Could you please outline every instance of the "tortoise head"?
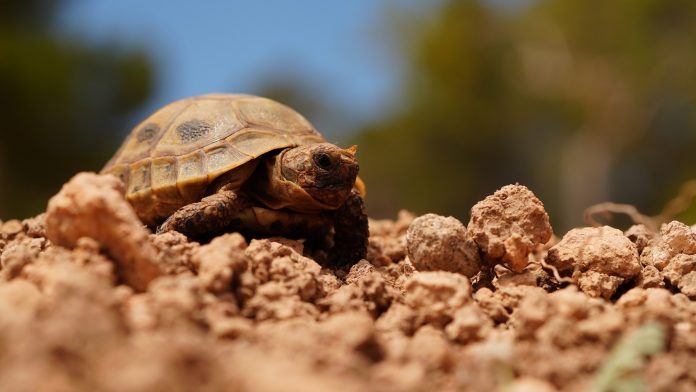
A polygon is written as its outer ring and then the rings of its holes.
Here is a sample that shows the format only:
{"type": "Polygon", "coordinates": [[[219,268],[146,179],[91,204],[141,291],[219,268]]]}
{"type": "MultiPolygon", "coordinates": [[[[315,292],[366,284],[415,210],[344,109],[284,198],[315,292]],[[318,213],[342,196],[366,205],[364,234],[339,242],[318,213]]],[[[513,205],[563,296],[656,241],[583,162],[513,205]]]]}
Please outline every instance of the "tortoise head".
{"type": "Polygon", "coordinates": [[[346,199],[354,186],[359,169],[355,154],[357,150],[356,145],[347,149],[342,149],[330,143],[316,143],[318,144],[303,145],[283,151],[280,156],[280,169],[278,174],[282,176],[284,181],[292,183],[303,190],[316,201],[331,208],[338,208],[346,199]]]}

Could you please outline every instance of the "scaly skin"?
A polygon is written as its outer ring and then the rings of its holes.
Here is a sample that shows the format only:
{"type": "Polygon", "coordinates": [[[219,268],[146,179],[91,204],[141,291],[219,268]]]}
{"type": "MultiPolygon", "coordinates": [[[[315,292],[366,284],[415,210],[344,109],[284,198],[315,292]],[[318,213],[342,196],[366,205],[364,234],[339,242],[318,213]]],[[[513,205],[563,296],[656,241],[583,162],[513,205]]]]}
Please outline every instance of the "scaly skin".
{"type": "Polygon", "coordinates": [[[250,200],[237,192],[222,188],[219,192],[204,198],[199,202],[189,204],[179,209],[173,214],[161,225],[157,228],[158,233],[174,230],[190,237],[198,237],[207,234],[220,232],[232,225],[243,210],[248,209],[251,205],[250,200]]]}

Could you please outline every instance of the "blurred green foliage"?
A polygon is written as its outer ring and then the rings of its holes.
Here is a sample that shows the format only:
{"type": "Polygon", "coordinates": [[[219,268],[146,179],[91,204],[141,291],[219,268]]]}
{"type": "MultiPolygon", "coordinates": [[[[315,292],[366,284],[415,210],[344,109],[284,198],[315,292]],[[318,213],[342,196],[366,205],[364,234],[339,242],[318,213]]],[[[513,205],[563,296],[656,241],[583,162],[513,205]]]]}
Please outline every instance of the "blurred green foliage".
{"type": "Polygon", "coordinates": [[[143,51],[122,48],[115,44],[96,46],[62,37],[52,29],[52,19],[62,1],[22,0],[4,0],[0,6],[0,135],[0,219],[26,217],[44,210],[48,197],[56,192],[65,181],[80,170],[99,170],[120,140],[127,115],[140,106],[153,90],[153,75],[150,60],[143,51]]]}
{"type": "MultiPolygon", "coordinates": [[[[517,7],[492,6],[489,2],[472,0],[445,0],[440,11],[428,18],[400,18],[409,22],[401,33],[404,63],[410,66],[394,112],[366,128],[355,141],[360,147],[361,174],[368,184],[368,206],[372,215],[390,216],[403,206],[419,212],[434,211],[468,219],[469,207],[504,184],[518,182],[528,186],[543,200],[558,230],[580,224],[583,209],[593,203],[610,200],[634,204],[647,214],[656,214],[664,202],[675,193],[680,183],[696,175],[696,2],[685,0],[541,0],[517,7]]],[[[692,222],[696,216],[681,217],[692,222]]]]}

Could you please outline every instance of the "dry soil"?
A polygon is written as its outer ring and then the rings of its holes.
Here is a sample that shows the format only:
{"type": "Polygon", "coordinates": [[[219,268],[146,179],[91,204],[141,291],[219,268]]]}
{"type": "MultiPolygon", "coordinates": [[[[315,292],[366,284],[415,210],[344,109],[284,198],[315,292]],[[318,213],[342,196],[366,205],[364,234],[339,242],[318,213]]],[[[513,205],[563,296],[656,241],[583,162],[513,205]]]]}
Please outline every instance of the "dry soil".
{"type": "Polygon", "coordinates": [[[473,207],[468,225],[453,218],[429,214],[418,217],[403,211],[396,220],[371,220],[368,257],[348,269],[334,269],[318,265],[301,241],[278,238],[248,240],[236,233],[224,234],[203,245],[174,232],[154,235],[142,226],[123,197],[116,178],[83,173],[73,178],[50,202],[46,213],[31,219],[0,222],[0,389],[4,391],[457,391],[578,391],[607,390],[696,391],[696,233],[690,226],[674,221],[653,232],[639,225],[624,233],[608,226],[579,228],[555,237],[542,203],[523,185],[507,185],[473,207]]]}

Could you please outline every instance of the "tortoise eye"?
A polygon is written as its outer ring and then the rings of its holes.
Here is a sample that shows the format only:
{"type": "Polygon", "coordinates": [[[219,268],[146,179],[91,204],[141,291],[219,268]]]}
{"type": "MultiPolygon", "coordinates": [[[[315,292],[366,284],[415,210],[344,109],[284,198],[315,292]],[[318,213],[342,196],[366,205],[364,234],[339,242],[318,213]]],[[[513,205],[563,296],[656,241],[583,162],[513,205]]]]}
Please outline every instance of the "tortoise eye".
{"type": "Polygon", "coordinates": [[[321,152],[320,152],[314,155],[314,162],[318,167],[322,169],[327,170],[331,169],[333,166],[333,161],[329,155],[325,153],[321,152]]]}

